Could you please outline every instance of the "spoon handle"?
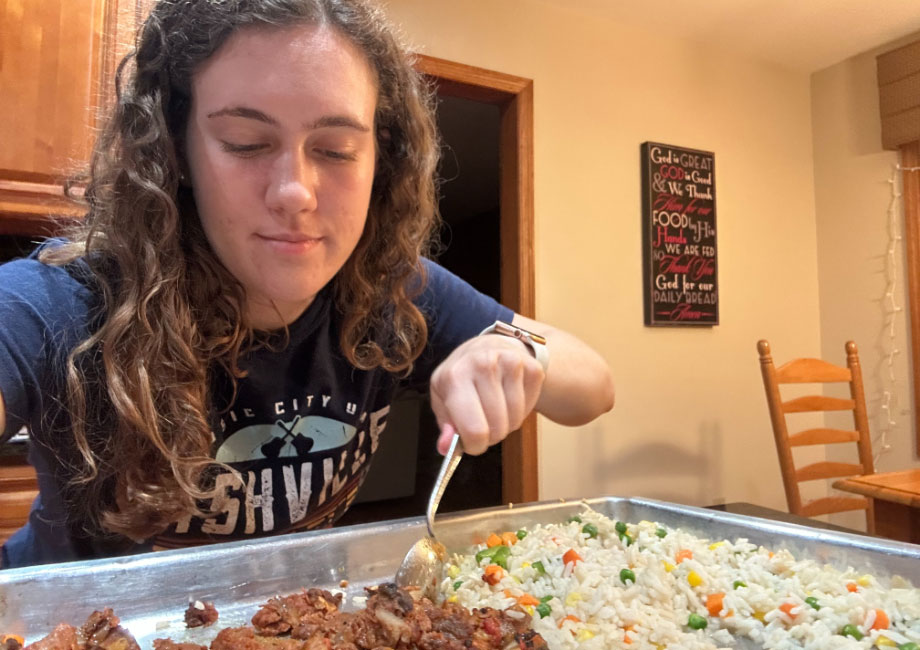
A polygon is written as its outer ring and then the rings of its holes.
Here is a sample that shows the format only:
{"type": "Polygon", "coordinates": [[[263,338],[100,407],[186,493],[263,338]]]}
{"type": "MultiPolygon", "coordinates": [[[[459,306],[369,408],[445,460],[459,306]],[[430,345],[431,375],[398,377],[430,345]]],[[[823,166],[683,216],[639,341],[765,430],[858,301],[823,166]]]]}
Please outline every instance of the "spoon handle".
{"type": "Polygon", "coordinates": [[[458,434],[454,433],[448,450],[444,457],[442,464],[427,506],[427,524],[429,535],[435,537],[433,529],[434,517],[441,499],[446,489],[448,482],[455,471],[461,459],[463,452],[462,443],[458,434]]]}

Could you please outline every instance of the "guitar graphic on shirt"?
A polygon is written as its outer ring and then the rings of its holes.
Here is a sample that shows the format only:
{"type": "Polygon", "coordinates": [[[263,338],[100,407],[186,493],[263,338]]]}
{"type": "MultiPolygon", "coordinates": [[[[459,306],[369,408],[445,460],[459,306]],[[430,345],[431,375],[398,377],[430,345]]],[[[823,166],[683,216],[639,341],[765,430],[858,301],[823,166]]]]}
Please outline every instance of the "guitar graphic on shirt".
{"type": "Polygon", "coordinates": [[[296,415],[291,421],[278,420],[273,423],[263,423],[249,425],[232,434],[222,444],[216,454],[216,461],[227,463],[240,462],[262,459],[273,459],[305,456],[309,452],[315,453],[344,446],[355,436],[357,429],[340,421],[321,416],[304,416],[296,415]]]}

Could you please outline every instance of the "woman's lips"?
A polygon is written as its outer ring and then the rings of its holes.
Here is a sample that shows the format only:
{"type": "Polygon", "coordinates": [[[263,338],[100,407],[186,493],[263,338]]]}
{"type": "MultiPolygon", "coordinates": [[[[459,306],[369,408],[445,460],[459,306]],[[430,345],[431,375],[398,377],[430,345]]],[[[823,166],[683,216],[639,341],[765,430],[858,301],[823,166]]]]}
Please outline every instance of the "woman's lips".
{"type": "Polygon", "coordinates": [[[313,249],[322,241],[322,237],[314,237],[298,234],[290,234],[282,233],[280,234],[257,234],[256,237],[268,246],[275,252],[283,254],[303,254],[313,249]]]}

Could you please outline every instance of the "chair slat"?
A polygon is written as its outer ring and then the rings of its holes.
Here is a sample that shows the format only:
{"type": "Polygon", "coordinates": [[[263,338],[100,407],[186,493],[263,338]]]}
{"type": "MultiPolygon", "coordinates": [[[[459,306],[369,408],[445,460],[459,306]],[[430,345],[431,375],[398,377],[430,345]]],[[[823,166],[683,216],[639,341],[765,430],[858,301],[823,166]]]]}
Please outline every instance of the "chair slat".
{"type": "Polygon", "coordinates": [[[791,447],[824,444],[830,444],[850,442],[856,442],[859,438],[859,433],[856,431],[825,428],[816,428],[803,431],[789,436],[788,443],[791,447]]]}
{"type": "Polygon", "coordinates": [[[862,466],[858,464],[831,462],[817,462],[798,469],[795,472],[796,481],[800,482],[814,480],[834,478],[858,475],[862,473],[862,466]]]}
{"type": "Polygon", "coordinates": [[[805,396],[790,400],[782,403],[782,410],[786,413],[794,413],[824,411],[833,411],[852,410],[856,403],[851,399],[846,399],[829,397],[816,395],[805,396]]]}
{"type": "Polygon", "coordinates": [[[801,510],[798,514],[808,517],[819,515],[830,514],[851,510],[862,509],[866,509],[870,506],[868,499],[852,497],[824,497],[807,502],[803,505],[801,510]]]}
{"type": "Polygon", "coordinates": [[[851,371],[845,367],[841,367],[819,359],[807,358],[792,360],[776,369],[776,379],[778,383],[808,383],[831,382],[849,382],[851,378],[851,371]]]}

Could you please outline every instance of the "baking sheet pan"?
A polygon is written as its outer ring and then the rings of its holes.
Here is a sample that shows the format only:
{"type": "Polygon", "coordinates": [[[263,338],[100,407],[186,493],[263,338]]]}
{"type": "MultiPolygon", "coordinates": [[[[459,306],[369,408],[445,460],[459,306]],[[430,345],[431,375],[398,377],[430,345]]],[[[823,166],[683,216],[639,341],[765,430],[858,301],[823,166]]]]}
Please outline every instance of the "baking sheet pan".
{"type": "MultiPolygon", "coordinates": [[[[245,624],[268,597],[295,592],[302,587],[317,587],[344,592],[343,609],[355,608],[355,598],[364,596],[364,587],[390,581],[408,548],[426,532],[423,517],[354,526],[126,557],[0,571],[0,632],[23,635],[28,643],[42,637],[61,621],[80,626],[92,611],[110,606],[145,649],[152,647],[153,639],[164,637],[207,645],[220,628],[245,624]],[[212,600],[221,616],[216,626],[186,630],[183,612],[192,600],[212,600]]],[[[681,527],[709,540],[744,538],[773,548],[786,547],[795,554],[843,569],[850,566],[883,578],[899,574],[920,587],[920,546],[640,498],[601,497],[579,501],[555,501],[470,511],[440,516],[435,527],[439,538],[451,551],[461,551],[493,531],[561,521],[588,505],[612,518],[633,522],[649,520],[671,527],[681,527]]]]}

